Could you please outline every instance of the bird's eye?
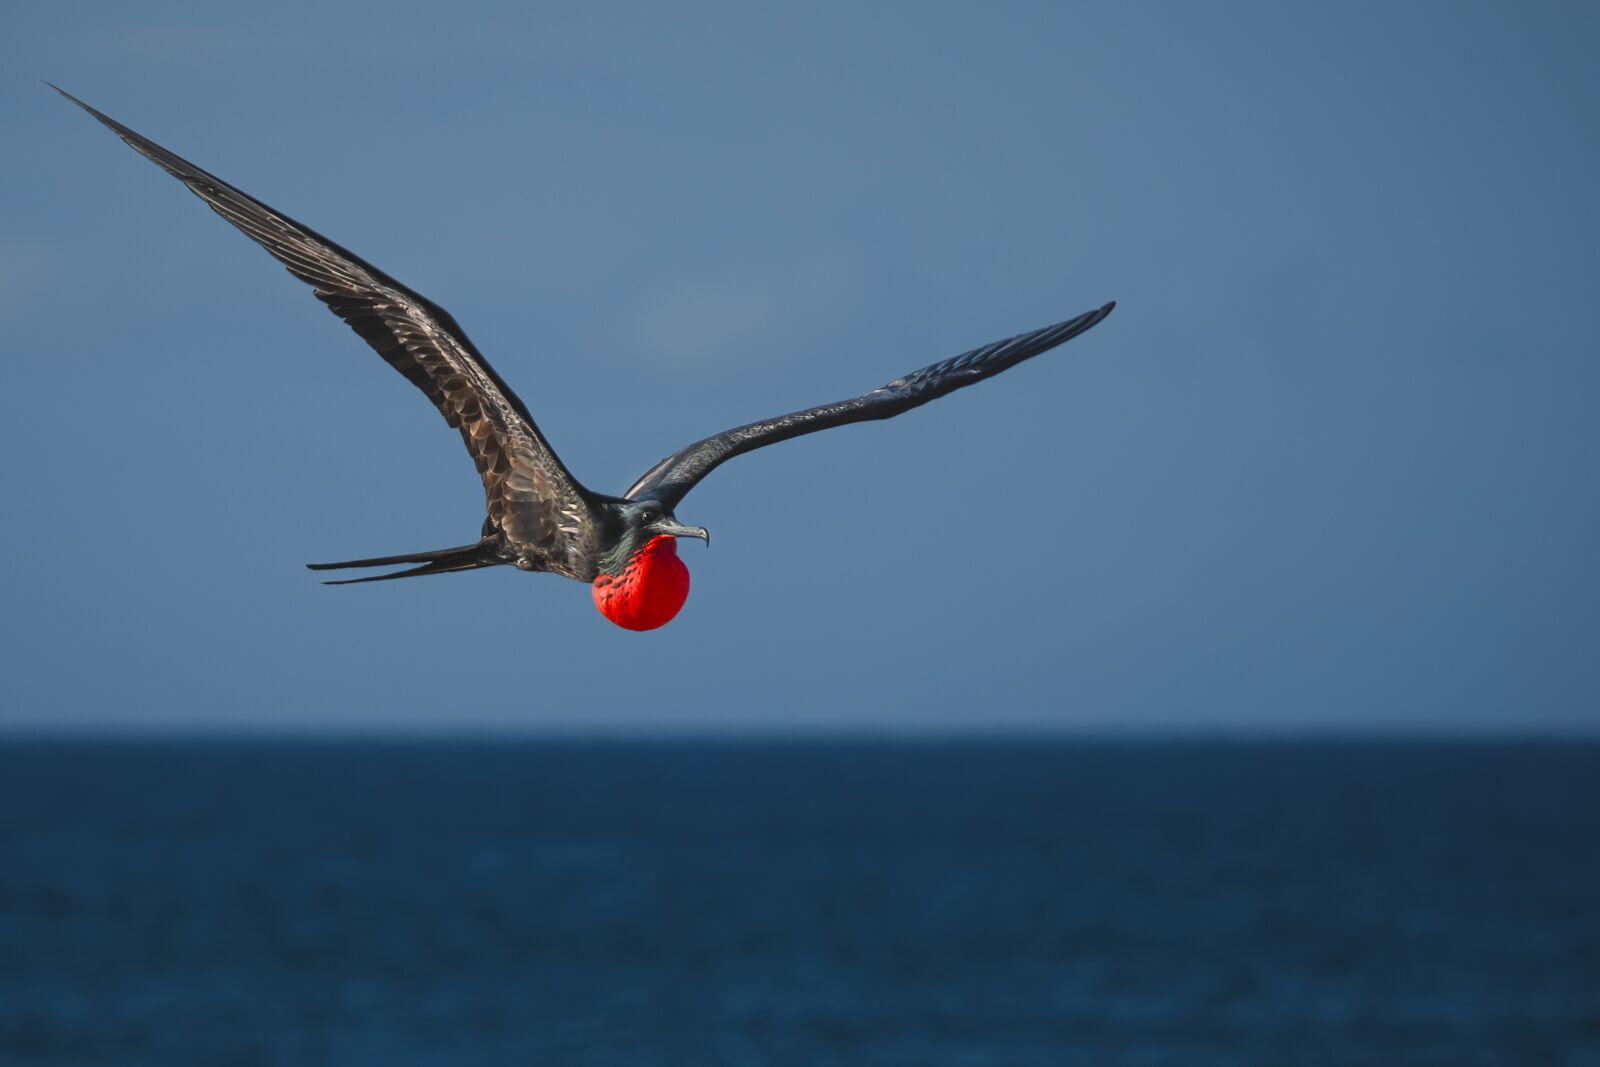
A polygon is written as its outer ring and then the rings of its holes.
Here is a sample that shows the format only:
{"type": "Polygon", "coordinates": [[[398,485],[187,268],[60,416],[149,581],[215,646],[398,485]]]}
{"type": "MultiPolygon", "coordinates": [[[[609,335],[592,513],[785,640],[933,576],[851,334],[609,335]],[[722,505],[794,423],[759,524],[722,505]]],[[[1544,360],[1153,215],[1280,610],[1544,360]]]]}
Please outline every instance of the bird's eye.
{"type": "Polygon", "coordinates": [[[659,513],[653,509],[648,509],[641,513],[641,521],[645,524],[653,524],[660,518],[659,513]]]}

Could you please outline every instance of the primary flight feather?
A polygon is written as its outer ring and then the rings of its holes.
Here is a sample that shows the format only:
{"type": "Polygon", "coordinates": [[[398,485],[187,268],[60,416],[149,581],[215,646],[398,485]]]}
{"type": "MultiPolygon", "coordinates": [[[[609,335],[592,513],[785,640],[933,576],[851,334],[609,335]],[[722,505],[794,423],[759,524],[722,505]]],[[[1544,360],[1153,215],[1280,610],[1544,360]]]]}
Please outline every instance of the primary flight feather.
{"type": "Polygon", "coordinates": [[[187,187],[304,282],[390,364],[423,392],[451,426],[458,429],[483,481],[487,513],[478,542],[455,548],[307,566],[317,570],[414,564],[396,572],[327,583],[348,584],[507,565],[530,571],[546,571],[592,584],[596,606],[609,620],[628,629],[648,630],[672,620],[688,596],[688,572],[676,553],[675,538],[691,536],[710,542],[707,530],[678,523],[674,508],[697,483],[728,458],[787,439],[852,422],[890,418],[965,386],[981,381],[1077,336],[1106,318],[1114,302],[1051,326],[993,343],[923,368],[858,397],[736,427],[688,445],[653,465],[621,498],[591,491],[571,476],[526,409],[446,311],[349,251],[137,133],[57,87],[53,87],[187,187]]]}

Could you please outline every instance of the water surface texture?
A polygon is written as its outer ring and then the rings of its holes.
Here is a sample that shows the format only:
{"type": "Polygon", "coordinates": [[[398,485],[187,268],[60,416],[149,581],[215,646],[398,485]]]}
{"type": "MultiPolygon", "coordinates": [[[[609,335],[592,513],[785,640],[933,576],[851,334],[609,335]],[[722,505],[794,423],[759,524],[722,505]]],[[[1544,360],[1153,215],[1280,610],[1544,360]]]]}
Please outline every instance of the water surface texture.
{"type": "Polygon", "coordinates": [[[1600,1064],[1600,745],[1123,744],[31,743],[0,745],[0,1064],[495,1064],[625,1065],[1600,1064]]]}

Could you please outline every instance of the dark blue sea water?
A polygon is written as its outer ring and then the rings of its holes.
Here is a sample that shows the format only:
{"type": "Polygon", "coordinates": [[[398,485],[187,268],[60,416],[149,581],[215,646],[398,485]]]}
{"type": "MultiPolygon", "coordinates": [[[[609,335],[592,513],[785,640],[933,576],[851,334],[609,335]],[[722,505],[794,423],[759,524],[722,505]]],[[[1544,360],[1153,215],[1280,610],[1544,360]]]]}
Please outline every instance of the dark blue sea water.
{"type": "Polygon", "coordinates": [[[775,744],[311,743],[11,744],[0,746],[0,1064],[297,1065],[826,1065],[1413,1064],[1600,1065],[1600,746],[1394,744],[775,744]]]}

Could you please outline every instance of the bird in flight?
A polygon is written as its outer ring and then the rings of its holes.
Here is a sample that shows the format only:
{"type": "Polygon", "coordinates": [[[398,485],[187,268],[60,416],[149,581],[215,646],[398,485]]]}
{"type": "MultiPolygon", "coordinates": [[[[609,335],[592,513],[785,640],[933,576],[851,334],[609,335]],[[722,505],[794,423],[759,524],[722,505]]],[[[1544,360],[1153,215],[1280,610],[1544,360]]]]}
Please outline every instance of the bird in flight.
{"type": "Polygon", "coordinates": [[[448,312],[359,257],[52,85],[142,155],[166,171],[313,289],[314,294],[425,395],[462,437],[484,484],[487,513],[478,542],[460,547],[307,566],[314,570],[413,565],[390,573],[328,582],[341,585],[510,565],[526,571],[544,571],[592,584],[595,606],[608,620],[629,630],[651,630],[670,622],[688,597],[689,575],[676,550],[676,538],[692,536],[710,544],[707,530],[678,522],[674,509],[699,481],[731,457],[805,434],[861,421],[887,419],[1006,370],[1094,327],[1113,310],[1113,302],[1065,321],[989,344],[910,373],[861,396],[735,427],[685,446],[652,466],[619,498],[587,489],[569,472],[539,430],[523,402],[499,376],[448,312]]]}

